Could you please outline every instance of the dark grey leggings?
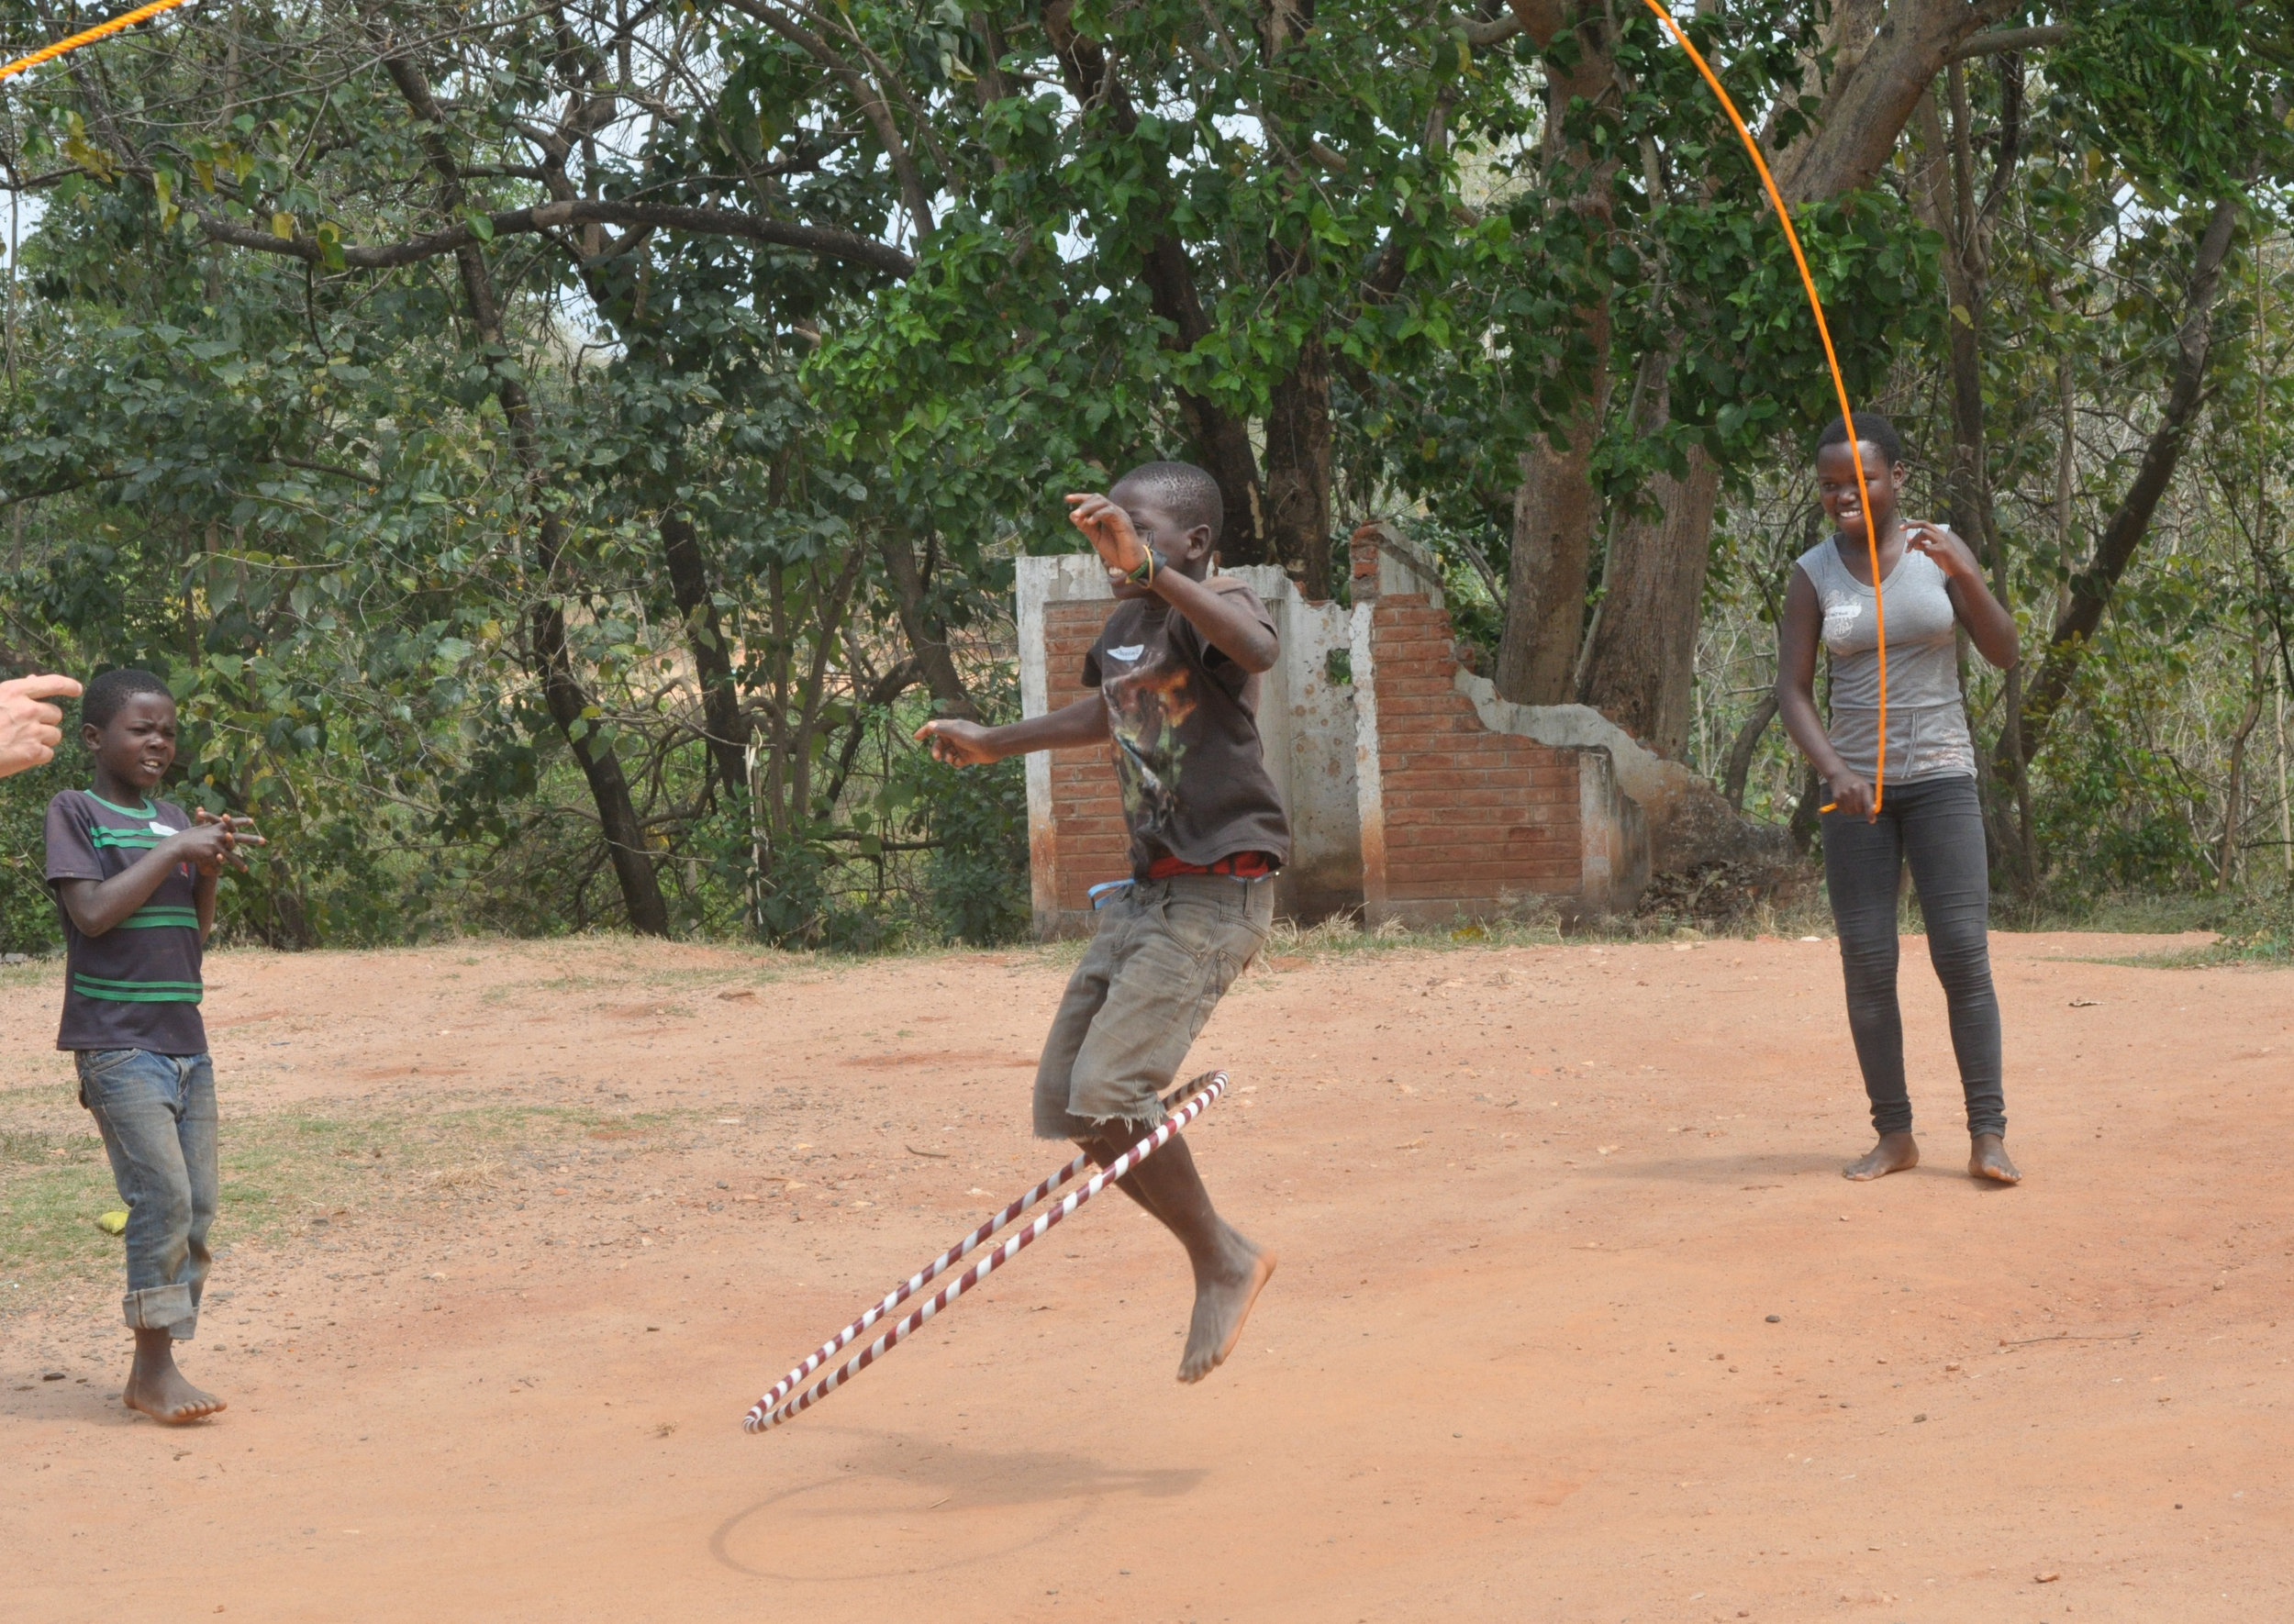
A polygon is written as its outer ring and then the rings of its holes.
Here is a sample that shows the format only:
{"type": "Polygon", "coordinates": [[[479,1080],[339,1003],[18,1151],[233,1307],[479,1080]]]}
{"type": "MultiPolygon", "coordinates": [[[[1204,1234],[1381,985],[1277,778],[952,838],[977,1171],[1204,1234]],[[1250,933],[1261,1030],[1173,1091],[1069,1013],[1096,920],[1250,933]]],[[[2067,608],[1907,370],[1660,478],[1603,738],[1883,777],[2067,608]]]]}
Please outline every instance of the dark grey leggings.
{"type": "Polygon", "coordinates": [[[1827,884],[1841,947],[1849,1021],[1876,1129],[1882,1133],[1909,1130],[1913,1123],[1903,1060],[1902,1024],[1897,995],[1898,902],[1906,859],[1926,923],[1931,961],[1946,995],[1951,1034],[1964,1087],[1969,1133],[2004,1133],[2000,1020],[1988,955],[1988,879],[1986,844],[1975,782],[1966,776],[1887,786],[1877,822],[1828,812],[1821,819],[1827,884]]]}

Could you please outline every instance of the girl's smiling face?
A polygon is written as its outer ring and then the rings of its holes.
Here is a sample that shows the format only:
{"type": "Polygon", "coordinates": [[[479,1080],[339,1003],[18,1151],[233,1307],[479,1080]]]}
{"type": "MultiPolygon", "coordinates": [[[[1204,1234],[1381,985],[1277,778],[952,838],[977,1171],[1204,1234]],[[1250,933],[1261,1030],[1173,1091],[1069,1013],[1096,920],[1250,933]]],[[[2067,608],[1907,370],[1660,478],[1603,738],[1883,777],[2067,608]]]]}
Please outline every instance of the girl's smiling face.
{"type": "Polygon", "coordinates": [[[1828,517],[1841,533],[1860,543],[1867,538],[1856,476],[1859,459],[1881,536],[1893,528],[1897,516],[1898,499],[1909,474],[1905,463],[1888,464],[1881,450],[1867,441],[1852,446],[1843,442],[1820,449],[1816,461],[1820,501],[1828,517]]]}

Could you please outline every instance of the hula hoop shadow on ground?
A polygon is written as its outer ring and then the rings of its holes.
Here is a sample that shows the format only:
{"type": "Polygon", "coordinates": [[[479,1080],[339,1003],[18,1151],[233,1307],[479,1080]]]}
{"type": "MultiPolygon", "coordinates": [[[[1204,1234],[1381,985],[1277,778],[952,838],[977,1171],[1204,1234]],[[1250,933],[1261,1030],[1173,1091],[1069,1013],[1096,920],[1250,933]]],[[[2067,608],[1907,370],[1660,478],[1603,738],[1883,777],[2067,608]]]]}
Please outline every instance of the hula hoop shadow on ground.
{"type": "Polygon", "coordinates": [[[936,1455],[918,1455],[939,1441],[914,1436],[909,1448],[900,1448],[892,1435],[878,1435],[866,1459],[843,1471],[784,1489],[729,1516],[711,1534],[708,1550],[719,1566],[748,1576],[789,1582],[842,1582],[905,1576],[1009,1556],[1077,1528],[1100,1503],[1116,1496],[1165,1500],[1187,1496],[1208,1474],[1205,1467],[1148,1468],[1112,1463],[1091,1454],[1037,1451],[997,1452],[941,1448],[936,1455]],[[834,1553],[895,1556],[888,1548],[902,1534],[914,1536],[915,1561],[837,1565],[834,1553]],[[864,1497],[838,1502],[838,1493],[863,1480],[869,1485],[864,1497]],[[1053,1507],[1047,1520],[1032,1525],[1023,1514],[1030,1507],[1053,1507]],[[820,1537],[840,1526],[855,1536],[850,1542],[820,1537]],[[743,1548],[771,1554],[767,1561],[744,1560],[743,1548]],[[892,1485],[908,1492],[896,1499],[885,1491],[892,1485]]]}

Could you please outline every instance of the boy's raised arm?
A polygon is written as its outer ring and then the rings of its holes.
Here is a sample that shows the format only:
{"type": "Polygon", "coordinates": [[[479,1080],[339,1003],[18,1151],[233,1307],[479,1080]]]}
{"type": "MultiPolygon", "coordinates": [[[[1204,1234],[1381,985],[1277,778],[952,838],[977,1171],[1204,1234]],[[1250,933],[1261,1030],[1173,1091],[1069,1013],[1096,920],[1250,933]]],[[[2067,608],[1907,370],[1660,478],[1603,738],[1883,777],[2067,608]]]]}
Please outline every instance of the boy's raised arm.
{"type": "Polygon", "coordinates": [[[1242,594],[1219,591],[1176,570],[1158,572],[1149,588],[1163,597],[1191,622],[1208,641],[1246,673],[1257,674],[1271,669],[1279,658],[1279,641],[1273,630],[1247,608],[1242,594]]]}
{"type": "MultiPolygon", "coordinates": [[[[1265,623],[1245,607],[1239,595],[1220,592],[1197,580],[1183,567],[1155,567],[1142,588],[1163,598],[1189,620],[1209,643],[1247,673],[1256,674],[1271,669],[1279,656],[1278,638],[1265,623]]],[[[1135,531],[1130,515],[1108,495],[1094,493],[1069,495],[1070,520],[1088,538],[1112,576],[1129,583],[1147,561],[1148,550],[1135,531]]],[[[1208,531],[1204,531],[1201,546],[1208,547],[1208,531]]]]}

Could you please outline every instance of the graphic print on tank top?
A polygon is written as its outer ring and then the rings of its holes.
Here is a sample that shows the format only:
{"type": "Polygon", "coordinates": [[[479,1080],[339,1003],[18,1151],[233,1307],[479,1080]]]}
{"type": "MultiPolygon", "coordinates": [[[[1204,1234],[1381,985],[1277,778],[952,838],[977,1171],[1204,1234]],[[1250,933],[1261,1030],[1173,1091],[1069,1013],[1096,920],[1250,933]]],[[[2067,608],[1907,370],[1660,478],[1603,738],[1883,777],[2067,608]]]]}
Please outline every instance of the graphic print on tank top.
{"type": "Polygon", "coordinates": [[[1106,649],[1101,693],[1108,709],[1125,815],[1135,837],[1166,848],[1174,829],[1176,808],[1175,784],[1185,770],[1187,750],[1180,730],[1197,708],[1187,669],[1166,660],[1163,649],[1137,643],[1106,649]]]}

